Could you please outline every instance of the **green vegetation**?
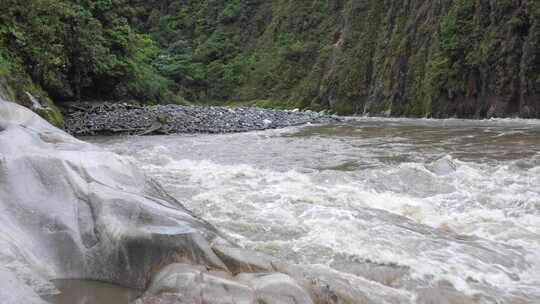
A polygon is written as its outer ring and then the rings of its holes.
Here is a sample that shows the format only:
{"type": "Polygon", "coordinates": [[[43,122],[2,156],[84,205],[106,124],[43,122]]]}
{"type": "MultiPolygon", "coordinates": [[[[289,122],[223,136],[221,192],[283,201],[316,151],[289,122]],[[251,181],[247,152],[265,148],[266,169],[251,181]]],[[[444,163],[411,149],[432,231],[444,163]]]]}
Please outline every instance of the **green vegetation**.
{"type": "Polygon", "coordinates": [[[2,63],[4,73],[10,69],[12,75],[28,75],[36,85],[43,88],[54,100],[108,99],[133,99],[151,103],[175,101],[169,86],[170,82],[158,74],[148,63],[148,59],[156,50],[154,43],[147,36],[135,33],[121,13],[124,3],[118,0],[82,0],[78,1],[58,0],[5,0],[0,3],[0,50],[4,62],[9,59],[10,68],[6,68],[8,64],[2,63]]]}
{"type": "Polygon", "coordinates": [[[416,0],[411,2],[359,0],[265,1],[261,0],[203,1],[185,0],[138,1],[128,1],[130,9],[127,16],[140,32],[148,33],[161,50],[152,62],[164,76],[175,81],[182,96],[193,102],[256,104],[272,107],[309,107],[315,109],[332,109],[343,114],[358,113],[416,116],[449,116],[478,117],[501,114],[540,115],[539,60],[539,32],[538,1],[479,1],[457,0],[438,1],[416,0]]]}
{"type": "Polygon", "coordinates": [[[254,105],[279,108],[295,108],[330,109],[340,113],[445,117],[450,116],[473,117],[519,114],[540,117],[540,2],[534,0],[514,1],[508,0],[492,1],[447,0],[442,1],[308,0],[304,1],[264,0],[34,0],[24,1],[4,0],[0,4],[0,74],[24,74],[56,100],[97,99],[134,100],[146,103],[177,102],[254,105]]]}
{"type": "Polygon", "coordinates": [[[299,105],[288,100],[299,94],[301,88],[300,84],[317,61],[321,46],[331,42],[328,36],[336,22],[326,11],[328,7],[327,0],[311,1],[273,1],[251,0],[215,1],[166,1],[127,1],[131,4],[130,19],[137,26],[140,32],[148,32],[161,49],[161,54],[155,57],[154,64],[162,74],[173,80],[179,85],[181,93],[189,101],[202,103],[249,102],[268,106],[299,105]]]}
{"type": "Polygon", "coordinates": [[[53,104],[51,104],[51,105],[45,108],[41,108],[35,109],[35,112],[46,120],[51,124],[57,127],[61,127],[63,124],[63,118],[58,108],[53,104]]]}

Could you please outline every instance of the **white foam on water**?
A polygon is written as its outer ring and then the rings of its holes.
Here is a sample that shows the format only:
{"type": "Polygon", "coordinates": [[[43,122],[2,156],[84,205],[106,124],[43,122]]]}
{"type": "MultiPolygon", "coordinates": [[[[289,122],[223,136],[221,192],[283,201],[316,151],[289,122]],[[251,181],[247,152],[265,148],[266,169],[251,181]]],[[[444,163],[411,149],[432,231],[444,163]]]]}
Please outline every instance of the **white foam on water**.
{"type": "Polygon", "coordinates": [[[427,121],[365,119],[370,123],[388,122],[398,135],[388,136],[386,131],[357,128],[346,132],[347,136],[361,136],[362,139],[334,136],[335,128],[307,139],[294,137],[298,129],[217,136],[166,137],[151,140],[151,144],[131,139],[115,143],[111,149],[130,156],[151,176],[157,179],[189,208],[227,233],[241,245],[295,262],[329,268],[338,259],[367,260],[381,264],[402,266],[410,268],[410,279],[429,284],[442,280],[448,281],[458,290],[467,295],[486,294],[502,303],[519,294],[532,303],[540,300],[540,169],[540,151],[534,152],[535,142],[518,146],[530,149],[524,154],[507,158],[504,153],[517,153],[513,143],[523,144],[511,136],[532,136],[530,132],[506,130],[506,126],[537,127],[538,121],[497,120],[473,122],[474,132],[458,129],[463,120],[427,121]],[[429,129],[430,140],[411,132],[401,131],[400,127],[415,124],[449,126],[456,129],[435,137],[437,129],[429,129]],[[503,142],[500,149],[484,136],[513,141],[503,142]],[[457,146],[457,155],[481,154],[462,159],[451,152],[457,146]],[[456,131],[456,136],[447,136],[456,131]]]}
{"type": "Polygon", "coordinates": [[[467,294],[478,292],[468,281],[474,281],[504,290],[518,290],[540,283],[537,275],[540,264],[540,216],[538,191],[530,188],[537,178],[538,166],[520,173],[512,173],[507,165],[494,168],[479,166],[446,158],[451,164],[443,175],[432,172],[422,164],[406,163],[393,168],[368,170],[346,182],[334,183],[330,176],[322,181],[297,171],[279,172],[256,168],[250,165],[221,165],[210,161],[174,160],[157,148],[148,155],[157,162],[145,164],[144,168],[154,176],[167,175],[163,180],[176,196],[187,192],[184,187],[197,187],[193,197],[185,197],[188,207],[218,226],[224,228],[243,245],[285,258],[293,257],[302,263],[329,264],[337,254],[351,255],[383,264],[395,264],[411,267],[413,278],[420,279],[430,276],[451,282],[455,288],[467,294]],[[375,191],[373,184],[385,180],[393,182],[375,191]],[[461,241],[459,234],[478,237],[470,240],[461,241]]]}

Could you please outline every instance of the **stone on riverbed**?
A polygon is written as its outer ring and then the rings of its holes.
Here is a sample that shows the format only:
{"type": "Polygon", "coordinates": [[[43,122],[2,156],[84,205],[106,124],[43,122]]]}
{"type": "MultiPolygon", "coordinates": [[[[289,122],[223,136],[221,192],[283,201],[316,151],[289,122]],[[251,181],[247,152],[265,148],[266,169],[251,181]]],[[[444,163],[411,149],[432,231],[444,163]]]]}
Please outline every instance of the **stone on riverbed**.
{"type": "Polygon", "coordinates": [[[156,275],[152,283],[145,294],[134,304],[151,304],[156,303],[165,304],[169,303],[174,304],[206,303],[245,304],[263,303],[270,304],[309,304],[314,303],[307,292],[290,277],[284,274],[271,273],[255,274],[242,274],[234,277],[226,273],[216,272],[212,273],[201,267],[192,266],[183,264],[173,264],[168,266],[156,275]]]}
{"type": "Polygon", "coordinates": [[[311,123],[330,123],[344,120],[336,116],[312,112],[286,111],[255,108],[200,107],[192,107],[176,105],[138,106],[126,104],[94,103],[75,103],[64,106],[65,127],[68,132],[74,135],[86,135],[135,134],[140,135],[182,133],[227,133],[280,128],[311,123]]]}
{"type": "Polygon", "coordinates": [[[274,258],[261,254],[242,249],[223,246],[214,246],[214,251],[222,260],[233,274],[243,273],[266,272],[272,272],[276,271],[274,264],[278,262],[274,258]]]}
{"type": "Polygon", "coordinates": [[[46,304],[46,302],[42,300],[34,290],[22,281],[12,272],[6,269],[0,268],[0,302],[3,304],[17,304],[21,303],[30,304],[46,304]]]}

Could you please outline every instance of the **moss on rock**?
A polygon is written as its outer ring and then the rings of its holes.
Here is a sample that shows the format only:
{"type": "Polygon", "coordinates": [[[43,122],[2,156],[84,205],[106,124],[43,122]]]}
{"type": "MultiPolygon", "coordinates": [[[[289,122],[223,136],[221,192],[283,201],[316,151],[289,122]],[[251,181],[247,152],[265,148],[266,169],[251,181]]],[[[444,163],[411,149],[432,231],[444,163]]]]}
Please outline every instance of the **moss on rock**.
{"type": "Polygon", "coordinates": [[[59,128],[63,126],[63,118],[60,111],[53,102],[41,88],[31,80],[29,76],[24,71],[22,67],[13,61],[7,60],[5,55],[0,52],[0,95],[3,99],[15,102],[23,105],[31,109],[53,125],[59,128]]]}
{"type": "Polygon", "coordinates": [[[62,128],[63,124],[63,117],[59,109],[54,105],[48,105],[50,106],[35,109],[34,111],[39,115],[46,120],[55,127],[62,128]]]}

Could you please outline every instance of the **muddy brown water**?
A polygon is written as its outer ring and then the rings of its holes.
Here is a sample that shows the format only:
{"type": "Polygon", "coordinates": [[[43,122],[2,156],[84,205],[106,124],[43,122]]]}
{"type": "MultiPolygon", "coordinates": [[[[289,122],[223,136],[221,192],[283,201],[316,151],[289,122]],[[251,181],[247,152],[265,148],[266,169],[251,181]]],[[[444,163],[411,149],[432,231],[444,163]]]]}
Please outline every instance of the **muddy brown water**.
{"type": "Polygon", "coordinates": [[[170,193],[198,215],[208,220],[242,246],[289,261],[339,272],[348,281],[352,276],[384,284],[365,287],[363,292],[381,298],[375,303],[396,303],[384,291],[398,293],[411,300],[402,303],[540,303],[540,120],[491,120],[485,121],[386,119],[360,119],[336,125],[318,125],[270,131],[219,135],[182,135],[141,137],[93,138],[92,142],[130,158],[147,174],[161,183],[170,193]]]}
{"type": "Polygon", "coordinates": [[[44,297],[45,300],[53,304],[126,304],[130,303],[141,295],[141,291],[127,288],[111,284],[87,280],[56,280],[52,281],[60,292],[59,294],[44,297]]]}

